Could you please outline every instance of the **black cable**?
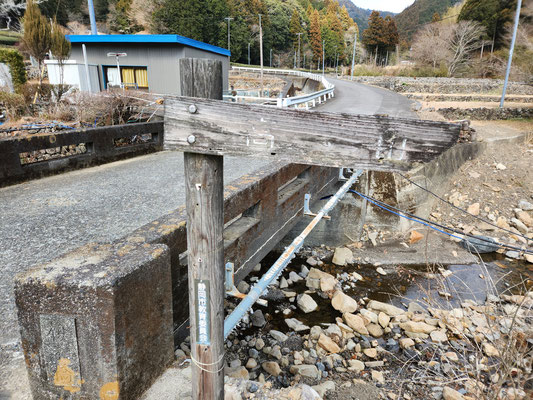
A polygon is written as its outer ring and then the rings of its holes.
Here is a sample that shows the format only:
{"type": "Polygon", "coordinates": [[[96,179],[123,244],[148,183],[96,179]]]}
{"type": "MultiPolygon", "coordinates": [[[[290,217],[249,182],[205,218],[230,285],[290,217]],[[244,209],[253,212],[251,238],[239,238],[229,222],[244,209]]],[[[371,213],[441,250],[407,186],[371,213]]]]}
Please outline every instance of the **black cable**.
{"type": "Polygon", "coordinates": [[[526,236],[501,227],[489,221],[469,213],[469,212],[457,206],[426,188],[425,188],[398,172],[398,176],[399,175],[406,180],[421,189],[432,195],[441,201],[460,211],[465,214],[470,216],[478,220],[486,223],[492,226],[512,234],[514,234],[522,237],[528,241],[533,241],[526,236]]]}

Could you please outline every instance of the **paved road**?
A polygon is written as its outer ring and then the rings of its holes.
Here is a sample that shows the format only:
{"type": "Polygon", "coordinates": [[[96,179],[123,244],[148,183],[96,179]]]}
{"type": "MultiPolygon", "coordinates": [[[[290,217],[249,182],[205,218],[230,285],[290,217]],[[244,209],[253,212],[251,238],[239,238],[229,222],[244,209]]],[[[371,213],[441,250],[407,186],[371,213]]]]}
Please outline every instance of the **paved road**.
{"type": "MultiPolygon", "coordinates": [[[[112,241],[184,204],[183,167],[183,157],[181,153],[162,152],[154,154],[63,174],[0,189],[0,399],[7,370],[3,367],[17,365],[19,370],[23,370],[13,296],[13,278],[16,273],[26,270],[33,265],[55,258],[61,254],[92,241],[112,241]]],[[[332,79],[337,86],[335,98],[320,106],[318,110],[366,114],[385,114],[403,116],[413,116],[410,111],[410,101],[394,93],[350,82],[332,79]]],[[[229,182],[266,164],[262,161],[226,157],[225,162],[225,181],[229,182]]]]}
{"type": "Polygon", "coordinates": [[[329,100],[315,109],[322,111],[362,114],[385,114],[394,117],[417,118],[416,114],[411,110],[412,101],[391,91],[344,80],[336,79],[328,77],[327,79],[336,86],[335,97],[329,100]]]}

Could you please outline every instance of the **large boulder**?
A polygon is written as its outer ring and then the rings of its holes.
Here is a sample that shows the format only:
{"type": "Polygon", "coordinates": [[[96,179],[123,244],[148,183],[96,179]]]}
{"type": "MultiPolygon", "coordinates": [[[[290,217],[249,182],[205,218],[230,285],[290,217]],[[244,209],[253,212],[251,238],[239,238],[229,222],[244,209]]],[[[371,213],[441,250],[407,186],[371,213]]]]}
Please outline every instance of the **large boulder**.
{"type": "Polygon", "coordinates": [[[397,307],[390,304],[379,302],[380,301],[371,300],[368,304],[367,308],[368,308],[375,311],[381,311],[388,315],[392,317],[403,314],[406,312],[400,308],[397,307]]]}
{"type": "Polygon", "coordinates": [[[347,313],[352,313],[356,311],[358,307],[357,301],[345,294],[341,290],[337,290],[333,296],[331,302],[333,308],[341,312],[342,314],[347,313]]]}
{"type": "Polygon", "coordinates": [[[350,313],[345,313],[344,315],[343,313],[343,318],[348,326],[354,330],[356,332],[362,335],[369,335],[369,333],[365,325],[364,319],[359,315],[355,315],[350,313]]]}

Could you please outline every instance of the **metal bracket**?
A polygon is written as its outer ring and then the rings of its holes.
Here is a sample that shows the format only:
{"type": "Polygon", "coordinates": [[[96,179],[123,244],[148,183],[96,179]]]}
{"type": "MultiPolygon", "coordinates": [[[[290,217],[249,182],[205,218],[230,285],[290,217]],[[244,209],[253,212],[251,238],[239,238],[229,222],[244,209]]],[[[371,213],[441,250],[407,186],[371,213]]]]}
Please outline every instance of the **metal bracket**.
{"type": "MultiPolygon", "coordinates": [[[[241,299],[244,299],[247,295],[242,293],[235,287],[234,282],[234,263],[228,262],[225,266],[225,289],[226,295],[241,299]]],[[[266,307],[269,303],[263,299],[259,299],[255,302],[258,304],[266,307]]]]}
{"type": "Polygon", "coordinates": [[[344,176],[344,168],[339,168],[339,173],[338,180],[341,181],[346,181],[349,179],[344,176]]]}
{"type": "MultiPolygon", "coordinates": [[[[304,215],[305,215],[314,217],[318,215],[314,213],[310,210],[310,204],[311,194],[305,194],[304,199],[304,215]]],[[[324,219],[330,220],[331,218],[330,216],[326,215],[324,215],[323,218],[324,219]]]]}

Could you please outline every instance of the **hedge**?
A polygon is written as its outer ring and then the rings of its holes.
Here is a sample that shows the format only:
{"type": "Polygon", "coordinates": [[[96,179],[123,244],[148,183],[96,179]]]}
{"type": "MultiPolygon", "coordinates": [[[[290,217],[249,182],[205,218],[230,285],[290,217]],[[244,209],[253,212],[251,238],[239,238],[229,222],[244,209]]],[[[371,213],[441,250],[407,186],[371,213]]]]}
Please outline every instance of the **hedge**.
{"type": "Polygon", "coordinates": [[[0,63],[4,63],[8,65],[12,78],[14,86],[16,91],[27,81],[26,72],[22,55],[16,50],[0,48],[0,63]]]}

